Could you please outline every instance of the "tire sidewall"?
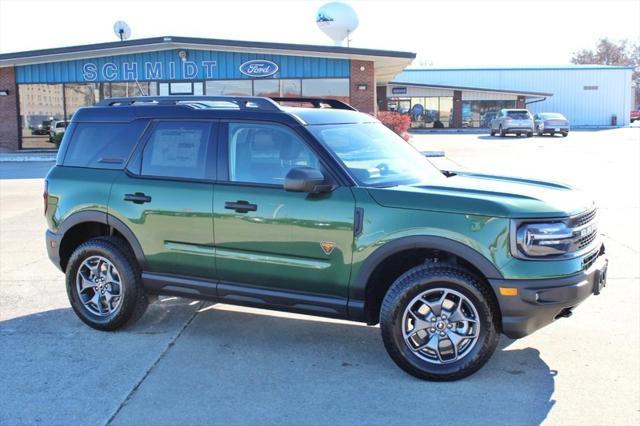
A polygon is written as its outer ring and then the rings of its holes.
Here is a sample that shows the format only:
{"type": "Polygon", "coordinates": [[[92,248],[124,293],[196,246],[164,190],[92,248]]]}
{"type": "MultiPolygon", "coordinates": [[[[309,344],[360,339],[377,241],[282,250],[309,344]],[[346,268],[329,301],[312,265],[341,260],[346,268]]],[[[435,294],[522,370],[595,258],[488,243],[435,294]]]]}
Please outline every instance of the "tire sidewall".
{"type": "Polygon", "coordinates": [[[405,282],[405,290],[399,293],[393,302],[391,312],[385,312],[384,319],[381,314],[380,326],[383,332],[383,338],[387,336],[395,348],[396,353],[399,357],[392,356],[401,368],[416,376],[433,380],[455,380],[469,375],[478,370],[486,362],[493,352],[497,343],[497,330],[489,302],[481,292],[463,279],[441,274],[435,271],[429,276],[421,277],[413,281],[405,282]],[[402,323],[405,307],[418,295],[428,290],[436,288],[445,288],[457,291],[469,299],[478,313],[480,324],[480,330],[479,337],[471,351],[461,359],[450,363],[440,364],[431,363],[420,358],[410,350],[403,338],[402,323]]]}
{"type": "Polygon", "coordinates": [[[66,289],[72,308],[81,320],[92,327],[104,330],[112,330],[126,322],[134,310],[138,291],[136,274],[128,258],[118,248],[104,240],[92,240],[80,245],[73,253],[66,268],[66,289]],[[118,272],[121,282],[122,299],[119,308],[115,313],[105,316],[98,316],[87,310],[81,300],[76,287],[76,276],[79,268],[86,259],[93,256],[101,256],[112,262],[118,272]]]}

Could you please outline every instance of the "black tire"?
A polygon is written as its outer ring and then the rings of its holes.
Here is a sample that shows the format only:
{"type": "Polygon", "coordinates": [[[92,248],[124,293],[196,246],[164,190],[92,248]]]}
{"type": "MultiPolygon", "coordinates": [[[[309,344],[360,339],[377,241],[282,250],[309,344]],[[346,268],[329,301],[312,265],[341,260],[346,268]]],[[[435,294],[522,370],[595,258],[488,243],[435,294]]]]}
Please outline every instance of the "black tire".
{"type": "Polygon", "coordinates": [[[498,131],[499,131],[500,138],[501,137],[505,137],[506,135],[505,131],[504,130],[500,124],[498,131]]]}
{"type": "Polygon", "coordinates": [[[516,137],[520,137],[521,135],[521,133],[517,132],[516,135],[516,137]]]}
{"type": "Polygon", "coordinates": [[[554,137],[555,135],[555,131],[551,131],[550,134],[551,137],[554,137]]]}
{"type": "Polygon", "coordinates": [[[436,381],[451,381],[461,379],[474,373],[486,363],[495,351],[499,338],[497,319],[498,308],[494,304],[490,290],[465,270],[454,266],[441,266],[424,264],[413,268],[397,279],[388,290],[383,300],[380,316],[380,325],[383,342],[388,353],[395,363],[408,373],[421,379],[436,381]],[[479,337],[474,347],[462,358],[452,362],[439,364],[429,362],[419,357],[408,347],[403,337],[402,320],[406,306],[417,296],[425,291],[436,288],[446,288],[459,292],[472,302],[478,313],[480,328],[479,337]]]}
{"type": "Polygon", "coordinates": [[[533,132],[527,132],[526,135],[527,138],[533,137],[533,132]]]}
{"type": "Polygon", "coordinates": [[[70,258],[66,270],[66,287],[69,300],[74,311],[81,320],[92,328],[104,331],[112,331],[134,323],[145,313],[148,303],[142,284],[140,268],[128,245],[118,237],[101,237],[87,241],[76,248],[70,258]],[[101,256],[110,261],[118,271],[122,285],[122,297],[119,308],[112,314],[105,316],[99,316],[89,311],[81,301],[75,283],[78,269],[86,259],[92,256],[101,256]]]}
{"type": "Polygon", "coordinates": [[[567,137],[568,136],[568,132],[563,132],[562,135],[562,137],[567,137]]]}
{"type": "Polygon", "coordinates": [[[492,129],[490,129],[490,136],[493,137],[495,136],[495,131],[492,129]]]}

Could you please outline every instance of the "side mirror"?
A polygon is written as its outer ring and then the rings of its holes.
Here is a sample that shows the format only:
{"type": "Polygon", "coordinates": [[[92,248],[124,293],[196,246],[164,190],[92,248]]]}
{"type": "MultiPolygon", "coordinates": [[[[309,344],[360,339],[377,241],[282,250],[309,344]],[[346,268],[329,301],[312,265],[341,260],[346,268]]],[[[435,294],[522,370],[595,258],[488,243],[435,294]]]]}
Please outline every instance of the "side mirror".
{"type": "Polygon", "coordinates": [[[311,167],[301,166],[292,168],[285,177],[284,188],[286,191],[297,192],[316,193],[327,192],[331,190],[332,186],[325,184],[325,178],[321,171],[311,167]]]}

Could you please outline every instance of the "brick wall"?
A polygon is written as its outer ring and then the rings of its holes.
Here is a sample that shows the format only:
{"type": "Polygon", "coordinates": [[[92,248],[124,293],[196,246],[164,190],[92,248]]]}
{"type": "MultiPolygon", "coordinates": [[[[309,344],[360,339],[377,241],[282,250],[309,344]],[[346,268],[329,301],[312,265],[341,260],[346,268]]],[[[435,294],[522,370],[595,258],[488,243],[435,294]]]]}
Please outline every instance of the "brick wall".
{"type": "Polygon", "coordinates": [[[0,96],[0,150],[15,150],[19,149],[19,135],[17,93],[17,86],[15,78],[15,67],[2,67],[0,70],[0,90],[9,90],[9,96],[0,96]]]}
{"type": "Polygon", "coordinates": [[[375,97],[376,85],[374,71],[374,64],[370,61],[365,61],[351,60],[350,75],[350,104],[359,111],[371,114],[375,114],[375,97]],[[359,85],[367,85],[366,90],[358,90],[359,85]]]}

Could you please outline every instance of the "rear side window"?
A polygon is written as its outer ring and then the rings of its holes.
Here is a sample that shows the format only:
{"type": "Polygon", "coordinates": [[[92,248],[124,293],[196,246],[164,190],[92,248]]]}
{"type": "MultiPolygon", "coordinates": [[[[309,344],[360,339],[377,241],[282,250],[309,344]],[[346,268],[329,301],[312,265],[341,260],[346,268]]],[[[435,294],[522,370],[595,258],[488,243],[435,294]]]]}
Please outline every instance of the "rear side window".
{"type": "Polygon", "coordinates": [[[136,142],[143,131],[146,124],[146,120],[137,120],[130,123],[77,123],[65,155],[64,166],[72,166],[111,169],[122,169],[126,162],[136,142]]]}
{"type": "Polygon", "coordinates": [[[196,179],[206,179],[207,150],[211,124],[206,122],[172,122],[159,122],[152,132],[143,152],[141,174],[150,176],[196,179]]]}

